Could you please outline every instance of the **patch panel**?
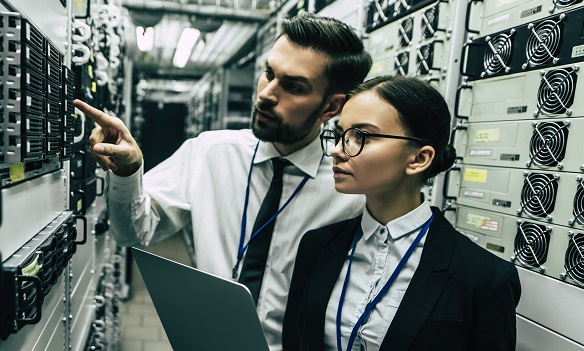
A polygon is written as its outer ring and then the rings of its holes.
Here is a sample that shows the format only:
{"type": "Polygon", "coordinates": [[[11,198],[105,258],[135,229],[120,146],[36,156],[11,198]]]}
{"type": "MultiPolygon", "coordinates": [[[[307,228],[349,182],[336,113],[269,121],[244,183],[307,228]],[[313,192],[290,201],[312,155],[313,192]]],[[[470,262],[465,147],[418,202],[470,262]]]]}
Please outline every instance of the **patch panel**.
{"type": "Polygon", "coordinates": [[[584,130],[584,118],[571,118],[569,119],[539,119],[535,121],[526,120],[518,121],[484,122],[470,123],[464,120],[455,135],[455,147],[465,164],[506,167],[569,172],[584,172],[584,155],[582,151],[579,131],[584,130]]]}

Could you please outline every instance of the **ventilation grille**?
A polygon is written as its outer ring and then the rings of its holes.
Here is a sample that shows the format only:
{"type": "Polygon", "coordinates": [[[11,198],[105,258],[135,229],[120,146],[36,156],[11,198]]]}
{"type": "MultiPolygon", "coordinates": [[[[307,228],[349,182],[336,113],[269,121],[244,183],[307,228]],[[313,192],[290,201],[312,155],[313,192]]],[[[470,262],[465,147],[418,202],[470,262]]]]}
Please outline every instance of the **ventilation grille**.
{"type": "Polygon", "coordinates": [[[422,22],[421,24],[422,38],[427,39],[432,38],[438,30],[437,25],[438,27],[439,11],[439,6],[437,5],[430,8],[423,13],[421,17],[422,22]]]}
{"type": "Polygon", "coordinates": [[[556,64],[559,60],[557,56],[560,50],[562,32],[561,21],[566,17],[563,13],[558,20],[545,20],[536,25],[532,23],[528,24],[528,28],[531,32],[526,45],[526,54],[527,62],[522,67],[524,70],[529,65],[536,66],[548,63],[556,64]]]}
{"type": "Polygon", "coordinates": [[[527,222],[519,222],[514,244],[514,259],[526,266],[536,268],[543,270],[543,265],[547,261],[550,239],[550,229],[543,225],[527,222]]]}
{"type": "Polygon", "coordinates": [[[407,75],[409,67],[409,52],[405,52],[398,54],[395,58],[395,69],[396,75],[403,76],[407,75]]]}
{"type": "Polygon", "coordinates": [[[554,6],[557,7],[566,7],[571,6],[578,3],[582,2],[582,0],[553,0],[554,6]]]}
{"type": "Polygon", "coordinates": [[[538,109],[535,113],[536,117],[539,113],[548,114],[565,114],[569,116],[572,112],[568,109],[573,105],[577,80],[576,68],[564,68],[560,69],[551,70],[544,74],[541,80],[538,92],[537,105],[538,109]]]}
{"type": "Polygon", "coordinates": [[[413,35],[413,17],[409,17],[401,22],[399,29],[398,38],[399,36],[399,43],[400,47],[405,47],[409,45],[410,45],[413,35]]]}
{"type": "Polygon", "coordinates": [[[519,211],[520,212],[524,211],[530,215],[538,217],[545,217],[548,221],[552,220],[551,215],[555,208],[558,184],[557,181],[558,177],[554,175],[541,173],[532,173],[526,175],[523,187],[521,193],[521,207],[519,211]]]}
{"type": "Polygon", "coordinates": [[[541,123],[535,123],[533,132],[530,143],[530,162],[526,165],[529,166],[533,163],[543,166],[556,166],[561,169],[563,164],[559,163],[564,159],[567,145],[567,141],[569,132],[568,128],[569,122],[545,122],[541,123]]]}
{"type": "Polygon", "coordinates": [[[564,266],[566,273],[562,274],[560,278],[564,279],[568,276],[575,281],[581,284],[584,284],[584,234],[576,234],[570,233],[570,240],[566,252],[564,266]]]}
{"type": "Polygon", "coordinates": [[[417,73],[420,75],[424,75],[429,74],[432,68],[433,54],[434,50],[433,49],[433,44],[427,44],[429,45],[424,45],[420,47],[417,51],[417,73]]]}
{"type": "Polygon", "coordinates": [[[572,225],[575,223],[582,225],[584,225],[584,186],[580,179],[578,184],[576,193],[574,197],[573,206],[573,211],[574,219],[570,220],[569,224],[572,225]]]}
{"type": "Polygon", "coordinates": [[[483,60],[484,70],[481,75],[483,77],[486,75],[490,75],[502,72],[508,73],[510,69],[509,65],[511,60],[512,52],[512,37],[516,30],[511,30],[509,34],[501,33],[494,37],[486,36],[487,46],[483,60]]]}
{"type": "Polygon", "coordinates": [[[399,16],[404,13],[407,13],[411,8],[411,4],[412,0],[395,0],[391,2],[395,1],[394,6],[394,11],[393,16],[395,17],[399,16]]]}

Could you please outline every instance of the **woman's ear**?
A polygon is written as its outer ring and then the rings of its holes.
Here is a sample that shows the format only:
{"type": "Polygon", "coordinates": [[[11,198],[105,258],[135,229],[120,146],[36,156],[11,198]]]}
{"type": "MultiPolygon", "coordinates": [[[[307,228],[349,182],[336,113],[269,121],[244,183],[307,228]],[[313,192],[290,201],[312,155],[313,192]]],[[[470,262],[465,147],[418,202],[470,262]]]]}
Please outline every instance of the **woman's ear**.
{"type": "Polygon", "coordinates": [[[426,145],[418,149],[413,153],[412,158],[406,169],[406,174],[411,175],[415,175],[420,174],[426,171],[431,165],[436,153],[434,147],[426,145]]]}
{"type": "Polygon", "coordinates": [[[346,94],[333,94],[328,97],[327,102],[323,108],[323,110],[321,113],[321,122],[324,123],[341,113],[343,107],[346,100],[346,94]]]}

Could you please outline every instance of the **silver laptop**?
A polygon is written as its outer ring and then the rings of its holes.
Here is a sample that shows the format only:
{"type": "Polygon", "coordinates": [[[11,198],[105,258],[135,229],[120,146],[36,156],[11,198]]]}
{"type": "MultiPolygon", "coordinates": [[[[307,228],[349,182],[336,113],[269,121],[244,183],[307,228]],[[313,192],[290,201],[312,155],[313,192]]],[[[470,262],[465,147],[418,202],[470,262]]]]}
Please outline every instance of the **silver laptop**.
{"type": "Polygon", "coordinates": [[[231,351],[235,350],[252,351],[269,351],[251,294],[247,288],[242,284],[221,278],[136,248],[132,248],[132,253],[174,351],[231,351]]]}

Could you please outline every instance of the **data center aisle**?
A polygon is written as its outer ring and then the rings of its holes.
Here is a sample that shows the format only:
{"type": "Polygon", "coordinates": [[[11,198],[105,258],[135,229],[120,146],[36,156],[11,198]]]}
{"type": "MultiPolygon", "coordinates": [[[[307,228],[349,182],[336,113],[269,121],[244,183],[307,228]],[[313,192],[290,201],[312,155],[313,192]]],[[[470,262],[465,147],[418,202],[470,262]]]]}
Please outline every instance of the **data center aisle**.
{"type": "MultiPolygon", "coordinates": [[[[152,302],[136,264],[134,262],[132,266],[132,271],[133,277],[131,285],[131,291],[130,298],[122,304],[122,310],[121,319],[122,325],[122,337],[121,344],[119,349],[125,351],[173,351],[152,302]]],[[[152,252],[161,256],[189,265],[191,264],[184,242],[180,234],[158,243],[150,245],[147,249],[152,252]]]]}

